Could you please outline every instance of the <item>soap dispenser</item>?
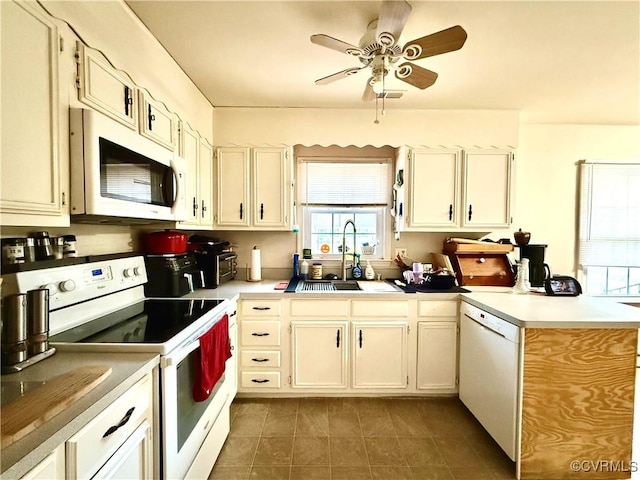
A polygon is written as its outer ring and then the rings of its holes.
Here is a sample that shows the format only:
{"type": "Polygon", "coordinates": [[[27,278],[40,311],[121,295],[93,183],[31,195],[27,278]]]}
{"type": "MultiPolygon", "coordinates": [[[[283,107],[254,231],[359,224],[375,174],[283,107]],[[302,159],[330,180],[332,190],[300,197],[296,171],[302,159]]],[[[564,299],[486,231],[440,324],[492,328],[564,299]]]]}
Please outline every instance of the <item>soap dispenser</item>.
{"type": "Polygon", "coordinates": [[[374,280],[375,276],[375,272],[372,266],[371,265],[369,260],[367,260],[367,264],[365,270],[365,279],[368,280],[374,280]]]}

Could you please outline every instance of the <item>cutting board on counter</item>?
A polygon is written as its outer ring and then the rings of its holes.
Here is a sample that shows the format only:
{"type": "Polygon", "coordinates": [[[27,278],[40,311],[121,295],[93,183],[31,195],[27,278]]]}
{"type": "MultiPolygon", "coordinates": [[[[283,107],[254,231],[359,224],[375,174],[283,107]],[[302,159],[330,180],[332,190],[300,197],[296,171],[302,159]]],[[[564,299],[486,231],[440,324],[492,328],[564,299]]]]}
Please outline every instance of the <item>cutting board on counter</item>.
{"type": "Polygon", "coordinates": [[[98,385],[110,375],[112,371],[111,367],[102,365],[100,366],[86,366],[77,368],[49,380],[43,385],[27,393],[21,397],[4,406],[0,410],[0,426],[1,448],[5,448],[34,430],[60,413],[80,399],[98,385]]]}

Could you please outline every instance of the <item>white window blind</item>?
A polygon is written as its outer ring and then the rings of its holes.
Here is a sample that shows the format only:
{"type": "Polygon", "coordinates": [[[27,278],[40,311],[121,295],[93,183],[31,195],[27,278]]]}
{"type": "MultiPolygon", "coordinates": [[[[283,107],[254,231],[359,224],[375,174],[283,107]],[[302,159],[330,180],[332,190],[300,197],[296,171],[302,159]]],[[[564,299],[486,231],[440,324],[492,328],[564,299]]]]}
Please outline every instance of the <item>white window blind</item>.
{"type": "Polygon", "coordinates": [[[391,186],[390,177],[390,163],[386,161],[374,160],[369,161],[346,159],[338,161],[328,161],[312,160],[304,161],[303,170],[304,179],[302,199],[303,203],[310,206],[316,205],[363,206],[383,206],[388,204],[391,186]]]}
{"type": "Polygon", "coordinates": [[[581,191],[580,196],[579,245],[579,262],[582,268],[598,266],[619,267],[640,267],[640,164],[581,163],[580,168],[581,191]]]}

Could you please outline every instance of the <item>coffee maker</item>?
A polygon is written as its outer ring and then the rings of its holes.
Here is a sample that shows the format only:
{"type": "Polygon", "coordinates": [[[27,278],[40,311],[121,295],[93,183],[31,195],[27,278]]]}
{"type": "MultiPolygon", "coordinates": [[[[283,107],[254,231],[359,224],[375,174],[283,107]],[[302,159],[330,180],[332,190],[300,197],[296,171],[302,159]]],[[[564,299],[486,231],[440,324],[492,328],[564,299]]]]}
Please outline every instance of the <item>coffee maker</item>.
{"type": "Polygon", "coordinates": [[[545,252],[547,245],[539,244],[530,244],[528,245],[520,246],[520,259],[525,258],[529,258],[529,279],[532,287],[543,287],[545,279],[551,276],[550,268],[544,261],[545,252]]]}

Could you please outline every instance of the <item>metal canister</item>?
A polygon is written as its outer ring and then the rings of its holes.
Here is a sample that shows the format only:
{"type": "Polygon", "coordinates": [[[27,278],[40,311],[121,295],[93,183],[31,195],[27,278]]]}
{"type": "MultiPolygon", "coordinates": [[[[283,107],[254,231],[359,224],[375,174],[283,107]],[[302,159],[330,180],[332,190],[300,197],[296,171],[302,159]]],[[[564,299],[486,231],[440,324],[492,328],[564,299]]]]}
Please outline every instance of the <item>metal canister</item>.
{"type": "Polygon", "coordinates": [[[49,320],[49,290],[45,288],[31,290],[27,292],[27,334],[28,352],[29,356],[40,354],[48,350],[49,320]]]}
{"type": "Polygon", "coordinates": [[[63,248],[63,254],[64,258],[70,258],[77,257],[76,243],[76,239],[75,235],[68,234],[62,237],[64,241],[63,248]]]}
{"type": "Polygon", "coordinates": [[[26,263],[33,262],[36,260],[35,249],[35,239],[31,237],[28,237],[24,240],[26,241],[25,246],[24,253],[25,261],[26,263]]]}
{"type": "Polygon", "coordinates": [[[27,294],[13,294],[2,298],[2,309],[3,317],[2,319],[1,346],[2,365],[14,365],[27,360],[27,294]]]}
{"type": "Polygon", "coordinates": [[[6,238],[2,240],[2,263],[6,265],[11,265],[25,262],[25,252],[26,238],[6,238]]]}
{"type": "Polygon", "coordinates": [[[311,279],[313,279],[317,280],[322,279],[322,264],[317,262],[312,264],[311,271],[311,279]]]}
{"type": "Polygon", "coordinates": [[[54,257],[51,241],[48,232],[44,231],[42,232],[38,232],[33,235],[35,240],[35,254],[36,260],[44,260],[53,259],[54,257]]]}
{"type": "Polygon", "coordinates": [[[64,237],[52,237],[51,240],[53,258],[58,259],[63,259],[64,237]]]}

